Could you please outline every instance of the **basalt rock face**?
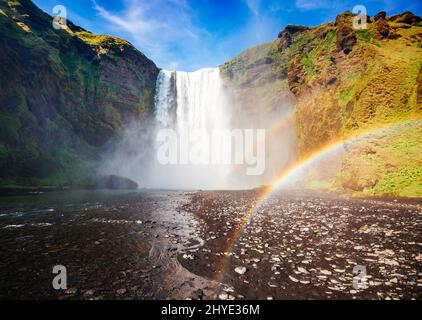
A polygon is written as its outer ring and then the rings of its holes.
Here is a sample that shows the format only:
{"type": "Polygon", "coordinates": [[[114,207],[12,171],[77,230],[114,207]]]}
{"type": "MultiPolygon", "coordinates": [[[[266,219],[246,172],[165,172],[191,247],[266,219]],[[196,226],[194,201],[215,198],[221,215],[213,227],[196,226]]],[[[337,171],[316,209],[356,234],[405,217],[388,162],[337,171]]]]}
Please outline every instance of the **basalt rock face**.
{"type": "Polygon", "coordinates": [[[115,37],[94,35],[68,21],[66,29],[55,30],[52,25],[52,17],[40,10],[30,0],[10,1],[0,0],[0,178],[0,184],[5,185],[67,185],[80,182],[91,169],[109,141],[119,136],[130,121],[145,121],[152,112],[156,77],[159,71],[155,64],[134,48],[130,43],[115,37]]]}

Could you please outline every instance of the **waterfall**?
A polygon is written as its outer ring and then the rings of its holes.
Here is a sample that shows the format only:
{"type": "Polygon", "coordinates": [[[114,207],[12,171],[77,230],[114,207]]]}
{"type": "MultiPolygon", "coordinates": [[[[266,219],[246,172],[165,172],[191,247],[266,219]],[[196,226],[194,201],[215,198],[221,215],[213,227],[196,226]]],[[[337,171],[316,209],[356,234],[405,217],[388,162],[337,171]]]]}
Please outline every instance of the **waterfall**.
{"type": "Polygon", "coordinates": [[[165,70],[161,70],[158,77],[156,86],[157,90],[155,98],[155,119],[161,126],[165,127],[169,127],[173,120],[171,114],[171,110],[175,103],[174,94],[172,91],[172,72],[165,70]]]}
{"type": "Polygon", "coordinates": [[[214,128],[228,127],[225,117],[223,105],[220,80],[219,68],[205,68],[194,72],[173,72],[165,70],[160,71],[157,81],[157,91],[155,99],[155,117],[157,122],[165,127],[169,127],[174,120],[172,109],[176,105],[176,129],[183,130],[207,132],[214,128]]]}
{"type": "Polygon", "coordinates": [[[161,70],[157,78],[154,111],[154,121],[139,123],[135,121],[125,128],[124,137],[110,151],[99,170],[103,173],[121,175],[135,180],[140,186],[148,188],[191,189],[242,189],[256,187],[274,180],[282,168],[291,163],[295,156],[296,144],[296,134],[292,101],[287,94],[283,95],[279,82],[269,82],[264,85],[250,86],[236,86],[228,79],[221,77],[219,68],[205,68],[194,72],[185,72],[161,70]],[[266,129],[270,134],[266,136],[266,129]]]}
{"type": "Polygon", "coordinates": [[[157,130],[164,129],[172,129],[181,137],[188,135],[190,139],[197,137],[204,139],[201,143],[205,149],[206,160],[202,163],[194,165],[187,163],[181,166],[158,166],[155,176],[165,176],[165,182],[160,186],[187,188],[220,188],[226,186],[225,179],[229,173],[230,169],[228,165],[213,165],[205,163],[209,155],[219,152],[220,146],[211,144],[203,138],[210,138],[215,130],[228,129],[230,118],[224,104],[224,97],[221,87],[219,68],[206,68],[193,72],[185,72],[161,70],[158,77],[157,82],[155,101],[155,119],[158,126],[157,130]]]}
{"type": "Polygon", "coordinates": [[[206,132],[210,133],[210,129],[219,128],[229,125],[224,120],[228,114],[224,115],[224,109],[220,87],[220,77],[218,68],[208,68],[189,73],[187,72],[175,72],[177,96],[177,125],[179,130],[187,129],[192,132],[197,131],[205,133],[206,132]]]}

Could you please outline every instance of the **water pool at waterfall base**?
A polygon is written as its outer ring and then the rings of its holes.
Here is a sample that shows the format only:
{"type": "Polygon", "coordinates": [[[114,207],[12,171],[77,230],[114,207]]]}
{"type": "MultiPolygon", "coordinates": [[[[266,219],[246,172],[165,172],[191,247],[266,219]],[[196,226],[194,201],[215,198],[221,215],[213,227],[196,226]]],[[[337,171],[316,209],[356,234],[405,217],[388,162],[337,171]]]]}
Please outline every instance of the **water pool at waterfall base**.
{"type": "Polygon", "coordinates": [[[1,279],[0,298],[5,299],[113,299],[371,299],[420,299],[422,209],[417,199],[349,199],[330,194],[287,191],[274,196],[245,223],[245,215],[259,195],[259,190],[235,191],[141,191],[88,191],[56,192],[37,195],[0,198],[0,271],[1,279]],[[67,290],[55,290],[52,286],[54,264],[67,266],[67,290]],[[354,282],[358,275],[353,271],[356,266],[365,266],[366,274],[358,279],[365,285],[355,289],[354,282]],[[234,232],[243,226],[243,233],[234,232]]]}

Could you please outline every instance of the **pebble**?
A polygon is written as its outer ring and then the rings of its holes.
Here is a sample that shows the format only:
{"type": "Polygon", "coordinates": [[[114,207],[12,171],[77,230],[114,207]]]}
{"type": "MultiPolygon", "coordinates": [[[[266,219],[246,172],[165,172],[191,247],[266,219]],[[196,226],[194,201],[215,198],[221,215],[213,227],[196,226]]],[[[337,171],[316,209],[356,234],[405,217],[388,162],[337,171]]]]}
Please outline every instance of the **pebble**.
{"type": "Polygon", "coordinates": [[[197,257],[195,255],[191,254],[183,254],[183,259],[189,260],[193,260],[197,257]]]}
{"type": "Polygon", "coordinates": [[[84,292],[83,295],[85,297],[92,297],[94,295],[94,291],[92,290],[88,290],[84,292]]]}
{"type": "Polygon", "coordinates": [[[218,298],[221,300],[228,300],[229,295],[227,294],[229,293],[223,292],[219,294],[218,298]]]}
{"type": "Polygon", "coordinates": [[[74,287],[67,289],[65,292],[65,294],[74,295],[78,293],[78,289],[76,288],[72,288],[74,287]]]}
{"type": "Polygon", "coordinates": [[[242,266],[240,267],[236,267],[234,270],[235,272],[241,275],[245,274],[247,272],[247,268],[242,266]]]}
{"type": "Polygon", "coordinates": [[[301,273],[307,274],[308,273],[309,273],[306,269],[302,267],[298,267],[298,271],[301,273]]]}
{"type": "Polygon", "coordinates": [[[116,290],[116,294],[120,296],[125,294],[127,290],[125,288],[121,288],[116,290]]]}

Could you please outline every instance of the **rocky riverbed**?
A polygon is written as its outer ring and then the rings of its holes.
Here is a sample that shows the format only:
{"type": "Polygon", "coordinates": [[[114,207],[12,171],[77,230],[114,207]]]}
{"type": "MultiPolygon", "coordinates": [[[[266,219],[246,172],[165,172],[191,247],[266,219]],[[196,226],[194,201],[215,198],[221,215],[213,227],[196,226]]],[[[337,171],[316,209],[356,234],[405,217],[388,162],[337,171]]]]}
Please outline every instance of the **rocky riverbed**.
{"type": "Polygon", "coordinates": [[[183,264],[197,274],[210,278],[219,279],[224,283],[217,292],[221,299],[404,299],[421,299],[422,275],[422,208],[420,200],[378,200],[344,199],[331,195],[317,195],[287,192],[272,197],[249,219],[245,219],[245,212],[249,212],[258,191],[200,192],[194,195],[193,200],[183,208],[193,213],[202,221],[205,246],[195,250],[196,258],[183,264]],[[244,221],[249,221],[242,233],[237,231],[244,221]]]}
{"type": "Polygon", "coordinates": [[[289,192],[270,198],[250,219],[247,215],[259,194],[259,190],[245,191],[209,191],[187,192],[159,191],[119,192],[68,192],[0,198],[0,298],[39,299],[299,299],[420,299],[422,282],[422,235],[422,205],[420,200],[379,200],[345,199],[332,195],[320,195],[289,192]],[[55,265],[64,265],[68,271],[67,290],[55,290],[51,284],[55,275],[51,272],[55,265]]]}

